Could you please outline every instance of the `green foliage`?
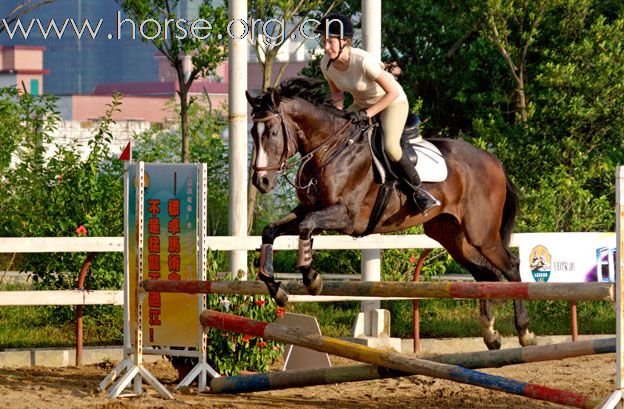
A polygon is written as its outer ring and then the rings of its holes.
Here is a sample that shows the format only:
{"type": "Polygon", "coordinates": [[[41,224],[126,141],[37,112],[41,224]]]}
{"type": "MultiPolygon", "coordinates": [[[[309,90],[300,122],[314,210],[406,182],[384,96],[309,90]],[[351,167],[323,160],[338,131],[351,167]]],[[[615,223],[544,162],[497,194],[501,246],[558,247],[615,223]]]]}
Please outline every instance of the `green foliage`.
{"type": "Polygon", "coordinates": [[[387,48],[384,59],[397,61],[402,70],[399,80],[413,106],[420,99],[424,100],[420,112],[422,119],[429,119],[424,128],[425,135],[456,137],[469,132],[472,118],[486,115],[495,110],[508,111],[513,102],[509,89],[514,85],[507,73],[505,63],[500,59],[494,46],[479,34],[480,17],[466,12],[469,7],[468,2],[417,0],[407,9],[401,2],[384,2],[382,17],[382,39],[387,48]]]}
{"type": "Polygon", "coordinates": [[[622,6],[607,8],[604,3],[590,0],[576,1],[561,0],[551,1],[507,2],[441,1],[419,0],[408,10],[398,3],[384,2],[383,37],[388,53],[402,66],[403,74],[399,79],[413,104],[420,96],[423,101],[421,116],[430,120],[425,127],[425,135],[461,137],[497,155],[522,194],[521,211],[517,231],[580,231],[609,230],[613,229],[613,174],[616,165],[624,163],[622,100],[622,6]],[[518,108],[517,89],[521,82],[527,99],[527,126],[515,126],[518,108]]]}
{"type": "MultiPolygon", "coordinates": [[[[14,89],[2,89],[0,93],[1,116],[0,121],[0,133],[3,139],[13,141],[6,153],[14,155],[16,162],[13,166],[3,168],[0,180],[4,194],[0,198],[0,233],[4,236],[33,237],[66,237],[77,236],[83,231],[92,236],[118,236],[123,234],[123,186],[121,164],[111,159],[108,149],[111,136],[109,127],[120,103],[119,97],[114,97],[105,116],[88,145],[90,153],[84,161],[80,156],[80,146],[76,143],[66,146],[50,141],[50,132],[57,127],[58,117],[54,109],[55,98],[46,95],[38,97],[28,94],[18,95],[14,89]],[[51,156],[45,154],[51,146],[51,156]],[[3,127],[10,126],[12,130],[3,127]]],[[[33,254],[22,257],[21,271],[34,271],[34,280],[38,289],[75,288],[78,274],[84,260],[84,255],[76,253],[33,254]]],[[[122,280],[121,254],[107,254],[96,257],[86,281],[87,288],[120,288],[122,280]]]]}
{"type": "Polygon", "coordinates": [[[227,48],[223,46],[223,41],[215,33],[225,33],[228,22],[226,7],[214,7],[208,2],[203,2],[199,10],[198,18],[210,22],[210,28],[199,25],[192,26],[194,22],[190,21],[165,25],[170,30],[164,30],[164,21],[178,21],[184,17],[176,14],[180,0],[117,0],[124,10],[138,25],[150,19],[160,22],[160,26],[153,24],[147,24],[143,26],[145,35],[141,40],[146,41],[151,41],[170,61],[175,68],[182,63],[181,55],[191,55],[193,64],[193,68],[190,78],[195,79],[199,76],[205,76],[213,74],[218,64],[227,58],[227,48]]]}

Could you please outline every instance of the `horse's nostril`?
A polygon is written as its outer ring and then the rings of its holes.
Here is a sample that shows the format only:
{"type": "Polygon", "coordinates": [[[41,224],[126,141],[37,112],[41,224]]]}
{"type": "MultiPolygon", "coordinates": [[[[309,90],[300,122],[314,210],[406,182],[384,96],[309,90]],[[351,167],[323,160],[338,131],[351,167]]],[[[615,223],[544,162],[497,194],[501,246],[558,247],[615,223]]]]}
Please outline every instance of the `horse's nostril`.
{"type": "Polygon", "coordinates": [[[267,177],[262,177],[260,181],[261,185],[266,187],[267,186],[269,185],[269,178],[267,177]]]}

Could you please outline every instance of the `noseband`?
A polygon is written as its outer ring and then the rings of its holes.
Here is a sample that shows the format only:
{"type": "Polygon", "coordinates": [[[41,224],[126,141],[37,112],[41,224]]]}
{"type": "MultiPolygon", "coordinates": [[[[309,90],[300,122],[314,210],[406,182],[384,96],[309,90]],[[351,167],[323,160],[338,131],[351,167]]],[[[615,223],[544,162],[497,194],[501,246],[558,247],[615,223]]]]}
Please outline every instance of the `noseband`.
{"type": "Polygon", "coordinates": [[[272,114],[259,118],[252,118],[252,122],[261,123],[266,122],[279,116],[281,122],[283,138],[284,138],[284,146],[280,160],[277,164],[259,167],[254,164],[253,167],[254,171],[274,171],[278,173],[281,173],[286,165],[288,159],[296,153],[297,147],[297,143],[291,135],[285,123],[283,116],[279,113],[272,113],[272,114]]]}

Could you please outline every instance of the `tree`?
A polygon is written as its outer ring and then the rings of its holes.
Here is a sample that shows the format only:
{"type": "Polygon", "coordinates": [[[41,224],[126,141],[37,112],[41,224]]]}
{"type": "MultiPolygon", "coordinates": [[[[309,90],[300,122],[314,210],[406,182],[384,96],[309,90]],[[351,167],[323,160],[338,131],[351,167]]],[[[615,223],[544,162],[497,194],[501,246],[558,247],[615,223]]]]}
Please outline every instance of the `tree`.
{"type": "MultiPolygon", "coordinates": [[[[207,210],[207,234],[211,236],[228,234],[227,218],[222,217],[228,212],[228,157],[227,148],[220,134],[227,126],[227,113],[218,109],[211,108],[207,101],[199,100],[189,108],[189,131],[190,161],[194,163],[203,163],[207,165],[208,180],[207,191],[207,200],[210,205],[207,210]]],[[[177,162],[177,155],[172,154],[179,145],[179,136],[172,129],[150,129],[142,133],[135,135],[135,146],[133,150],[133,157],[146,162],[177,162]]]]}
{"type": "MultiPolygon", "coordinates": [[[[51,135],[60,119],[55,109],[56,98],[50,95],[34,96],[27,93],[19,94],[17,88],[0,88],[0,138],[3,142],[13,138],[14,143],[1,146],[8,149],[15,160],[10,166],[0,168],[0,235],[10,237],[70,237],[82,234],[97,236],[118,236],[123,234],[123,166],[108,152],[112,136],[110,130],[113,113],[118,110],[120,99],[115,97],[92,138],[88,142],[89,154],[86,159],[81,159],[81,147],[77,141],[67,145],[53,142],[51,135]]],[[[24,255],[20,270],[35,273],[35,281],[39,289],[75,288],[78,271],[84,260],[84,255],[78,253],[38,254],[24,255]]],[[[120,254],[101,255],[96,259],[87,278],[87,288],[119,288],[123,280],[120,254]]],[[[3,152],[3,160],[8,156],[3,152]]]]}
{"type": "Polygon", "coordinates": [[[399,79],[413,107],[418,105],[422,99],[422,108],[419,113],[423,120],[427,120],[422,132],[427,135],[458,137],[470,131],[473,119],[497,113],[507,116],[508,106],[513,103],[510,96],[513,85],[501,60],[491,42],[481,35],[481,17],[471,12],[470,3],[466,1],[446,0],[417,0],[409,9],[399,2],[383,2],[382,25],[382,42],[385,48],[385,59],[397,61],[402,70],[399,79]]]}
{"type": "Polygon", "coordinates": [[[538,37],[540,26],[546,13],[562,2],[558,0],[487,0],[484,2],[480,2],[476,9],[483,14],[485,21],[485,34],[496,46],[508,67],[515,84],[515,97],[516,111],[520,118],[520,122],[523,126],[527,126],[529,115],[525,91],[527,79],[527,60],[529,50],[538,37]]]}
{"type": "MultiPolygon", "coordinates": [[[[302,26],[308,18],[329,13],[340,3],[336,0],[314,0],[310,1],[292,0],[258,0],[249,2],[249,14],[254,17],[254,21],[262,22],[262,28],[257,28],[256,35],[250,41],[263,71],[262,92],[280,82],[290,60],[286,60],[273,79],[273,66],[282,47],[286,44],[288,39],[305,39],[301,34],[302,30],[306,30],[306,35],[311,35],[310,31],[314,28],[310,25],[302,26]],[[267,24],[270,20],[274,24],[267,24]]],[[[298,45],[297,50],[305,44],[302,40],[298,45]]]]}
{"type": "Polygon", "coordinates": [[[180,108],[181,140],[181,158],[184,163],[188,163],[190,159],[189,140],[189,108],[196,99],[189,97],[189,92],[194,81],[214,73],[218,65],[227,58],[227,49],[223,45],[222,39],[226,37],[227,27],[227,14],[224,7],[213,7],[206,2],[201,5],[198,19],[193,22],[176,14],[176,9],[180,0],[117,0],[124,10],[132,19],[143,27],[146,35],[142,36],[142,41],[150,41],[167,59],[177,73],[178,93],[180,108]],[[187,61],[189,57],[192,62],[192,67],[188,68],[187,61]]]}
{"type": "Polygon", "coordinates": [[[519,231],[574,231],[611,230],[613,226],[613,172],[616,165],[624,162],[622,104],[624,68],[621,25],[624,9],[619,2],[611,2],[615,7],[607,7],[598,0],[560,1],[490,2],[488,9],[476,6],[472,0],[458,1],[417,0],[413,12],[391,2],[384,2],[383,39],[388,52],[400,62],[404,74],[399,79],[413,104],[422,97],[422,116],[429,119],[425,134],[461,137],[497,155],[523,194],[522,211],[518,226],[519,231]],[[526,123],[519,113],[517,95],[518,83],[510,73],[510,66],[493,37],[493,27],[487,25],[486,12],[495,15],[499,39],[506,38],[504,44],[515,67],[523,66],[523,91],[532,98],[526,104],[526,123]]]}

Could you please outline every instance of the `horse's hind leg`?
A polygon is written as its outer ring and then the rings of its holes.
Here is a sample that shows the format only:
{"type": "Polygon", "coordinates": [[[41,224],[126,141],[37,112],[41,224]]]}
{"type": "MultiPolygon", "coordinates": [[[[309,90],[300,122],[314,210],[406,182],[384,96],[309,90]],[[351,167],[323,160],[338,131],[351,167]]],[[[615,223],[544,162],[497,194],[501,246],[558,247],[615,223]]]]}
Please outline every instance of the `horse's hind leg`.
{"type": "MultiPolygon", "coordinates": [[[[479,249],[483,255],[494,267],[502,272],[509,282],[520,282],[519,263],[517,256],[507,251],[500,240],[490,244],[480,246],[479,249]]],[[[528,328],[529,320],[527,311],[523,300],[513,300],[515,316],[515,326],[517,330],[520,344],[524,346],[536,345],[536,337],[528,328]]]]}
{"type": "MultiPolygon", "coordinates": [[[[470,244],[466,239],[456,219],[449,215],[441,215],[436,218],[424,224],[426,234],[430,237],[438,241],[446,249],[456,262],[457,262],[470,272],[477,281],[500,281],[503,276],[499,273],[497,274],[487,268],[486,269],[487,261],[476,247],[470,244]]],[[[479,322],[481,326],[483,339],[488,349],[499,349],[501,346],[501,336],[494,328],[494,318],[491,311],[491,304],[489,300],[483,299],[479,299],[479,322]]]]}

